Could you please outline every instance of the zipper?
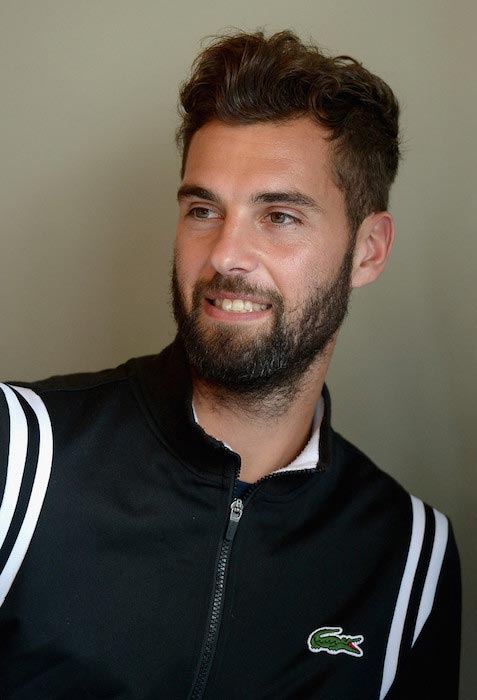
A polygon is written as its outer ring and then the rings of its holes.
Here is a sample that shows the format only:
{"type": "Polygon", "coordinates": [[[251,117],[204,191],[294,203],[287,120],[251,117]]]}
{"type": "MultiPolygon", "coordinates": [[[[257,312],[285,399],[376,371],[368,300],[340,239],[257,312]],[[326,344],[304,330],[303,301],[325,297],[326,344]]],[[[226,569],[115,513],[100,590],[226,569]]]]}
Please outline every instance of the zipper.
{"type": "MultiPolygon", "coordinates": [[[[263,481],[280,476],[285,473],[273,473],[265,476],[250,485],[245,491],[240,498],[234,498],[230,506],[230,513],[224,538],[221,544],[216,567],[211,607],[207,627],[207,631],[202,650],[199,664],[194,683],[188,700],[202,700],[215,653],[216,645],[221,622],[225,592],[227,570],[233,542],[244,508],[244,501],[248,501],[250,496],[263,481]]],[[[232,493],[236,494],[239,471],[237,468],[233,484],[232,493]]],[[[308,469],[298,470],[293,473],[309,473],[308,469]]]]}
{"type": "Polygon", "coordinates": [[[188,700],[200,700],[203,696],[211,667],[214,657],[216,644],[222,616],[227,571],[232,545],[243,511],[243,499],[237,498],[231,503],[229,516],[225,536],[221,544],[216,568],[212,601],[208,623],[207,632],[194,685],[188,700]]]}

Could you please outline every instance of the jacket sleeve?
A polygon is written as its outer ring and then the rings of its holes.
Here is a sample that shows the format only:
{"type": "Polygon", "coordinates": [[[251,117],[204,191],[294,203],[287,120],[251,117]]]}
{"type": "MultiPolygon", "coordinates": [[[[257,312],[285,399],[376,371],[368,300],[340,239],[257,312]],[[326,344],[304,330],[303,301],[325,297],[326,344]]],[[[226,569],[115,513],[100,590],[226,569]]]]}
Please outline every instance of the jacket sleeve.
{"type": "Polygon", "coordinates": [[[0,606],[9,591],[26,554],[38,520],[50,477],[53,455],[53,439],[51,422],[45,405],[41,397],[29,388],[0,384],[0,437],[2,444],[0,448],[0,487],[1,491],[0,514],[0,606]]]}
{"type": "Polygon", "coordinates": [[[459,558],[455,538],[449,526],[449,538],[440,574],[433,606],[430,614],[420,633],[408,654],[406,654],[385,700],[458,700],[461,617],[461,587],[459,558]]]}
{"type": "Polygon", "coordinates": [[[1,495],[3,495],[4,477],[4,473],[6,469],[6,463],[8,452],[9,419],[8,414],[8,409],[3,389],[4,384],[0,383],[0,474],[2,475],[0,478],[0,503],[1,501],[1,495]]]}
{"type": "Polygon", "coordinates": [[[9,410],[7,400],[7,392],[9,392],[9,387],[0,383],[0,606],[2,601],[1,588],[1,576],[5,566],[8,556],[8,542],[5,542],[8,534],[13,516],[13,510],[10,501],[6,492],[10,449],[10,421],[9,410]]]}

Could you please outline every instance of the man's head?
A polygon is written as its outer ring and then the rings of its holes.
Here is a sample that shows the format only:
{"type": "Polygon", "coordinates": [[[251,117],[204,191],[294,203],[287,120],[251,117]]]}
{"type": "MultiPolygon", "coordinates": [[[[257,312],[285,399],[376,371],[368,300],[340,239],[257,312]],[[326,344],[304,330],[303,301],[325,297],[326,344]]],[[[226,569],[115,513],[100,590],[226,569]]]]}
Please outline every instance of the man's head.
{"type": "Polygon", "coordinates": [[[209,121],[217,120],[229,124],[245,124],[283,122],[299,117],[308,117],[324,128],[333,148],[332,174],[336,184],[344,193],[351,234],[355,232],[365,217],[372,212],[385,211],[388,207],[389,189],[396,176],[399,158],[398,120],[399,106],[389,86],[349,56],[327,57],[315,46],[306,46],[292,32],[284,31],[266,38],[262,32],[251,34],[242,33],[217,39],[196,58],[191,77],[181,88],[182,122],[177,134],[178,143],[182,150],[182,171],[183,175],[192,136],[209,121]]]}
{"type": "Polygon", "coordinates": [[[332,344],[346,311],[350,289],[376,279],[384,266],[392,241],[392,220],[384,210],[397,161],[397,140],[384,137],[385,112],[398,111],[390,89],[350,59],[326,59],[315,49],[306,48],[289,32],[266,39],[261,34],[232,36],[215,43],[198,58],[192,79],[183,89],[184,121],[179,135],[184,151],[173,290],[175,316],[191,362],[200,376],[236,393],[258,394],[294,387],[315,358],[323,354],[332,344]],[[368,120],[365,148],[354,131],[368,120]],[[387,106],[379,108],[378,91],[387,106]]]}

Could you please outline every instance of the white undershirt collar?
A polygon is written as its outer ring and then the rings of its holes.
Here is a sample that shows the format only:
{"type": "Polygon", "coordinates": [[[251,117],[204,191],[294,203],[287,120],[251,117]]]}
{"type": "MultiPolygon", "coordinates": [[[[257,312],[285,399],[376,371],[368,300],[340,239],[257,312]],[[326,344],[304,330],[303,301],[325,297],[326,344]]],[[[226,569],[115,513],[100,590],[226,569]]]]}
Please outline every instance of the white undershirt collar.
{"type": "MultiPolygon", "coordinates": [[[[312,425],[311,435],[308,442],[300,454],[288,465],[272,472],[274,474],[312,469],[315,469],[319,460],[319,441],[321,424],[324,413],[324,399],[321,395],[316,407],[312,425]]],[[[193,401],[192,403],[192,409],[195,422],[200,425],[193,401]]],[[[234,451],[226,443],[222,443],[228,450],[234,451]]]]}

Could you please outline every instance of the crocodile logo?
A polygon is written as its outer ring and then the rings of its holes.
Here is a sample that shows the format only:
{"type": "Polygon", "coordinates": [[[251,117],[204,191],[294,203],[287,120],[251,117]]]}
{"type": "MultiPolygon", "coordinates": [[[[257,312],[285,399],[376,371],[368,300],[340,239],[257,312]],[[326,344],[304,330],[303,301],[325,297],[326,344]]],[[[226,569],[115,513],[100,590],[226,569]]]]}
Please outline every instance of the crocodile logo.
{"type": "Polygon", "coordinates": [[[336,655],[342,653],[358,657],[363,657],[363,651],[360,647],[364,640],[363,635],[342,635],[343,629],[340,627],[322,627],[313,631],[309,636],[307,641],[309,650],[314,653],[325,652],[332,655],[336,655]]]}

